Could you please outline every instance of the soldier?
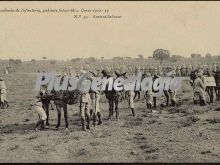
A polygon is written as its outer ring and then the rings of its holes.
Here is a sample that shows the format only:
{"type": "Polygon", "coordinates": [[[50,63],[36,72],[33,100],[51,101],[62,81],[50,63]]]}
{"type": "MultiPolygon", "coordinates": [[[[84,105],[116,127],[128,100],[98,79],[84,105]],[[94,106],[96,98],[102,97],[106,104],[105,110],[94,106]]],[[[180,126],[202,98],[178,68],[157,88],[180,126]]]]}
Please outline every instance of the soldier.
{"type": "Polygon", "coordinates": [[[216,62],[215,64],[214,62],[213,71],[216,72],[217,68],[216,62]]]}
{"type": "Polygon", "coordinates": [[[33,103],[30,105],[33,106],[34,109],[37,113],[39,117],[39,119],[35,126],[35,130],[38,131],[38,127],[39,125],[41,126],[41,130],[44,129],[45,129],[44,124],[44,122],[47,118],[47,116],[43,108],[42,109],[42,104],[41,99],[38,99],[33,103]]]}
{"type": "Polygon", "coordinates": [[[4,81],[2,77],[0,77],[0,96],[1,100],[0,98],[1,103],[0,104],[1,108],[5,109],[4,108],[6,107],[7,109],[9,106],[8,102],[7,101],[7,96],[6,98],[7,94],[7,89],[4,81]]]}
{"type": "Polygon", "coordinates": [[[146,76],[148,73],[146,66],[144,70],[144,75],[146,76]]]}
{"type": "Polygon", "coordinates": [[[180,71],[181,67],[182,66],[178,65],[176,71],[176,76],[179,76],[177,77],[181,76],[181,72],[180,71]]]}
{"type": "MultiPolygon", "coordinates": [[[[90,90],[91,104],[91,108],[92,106],[90,113],[90,115],[93,114],[93,123],[94,127],[96,124],[96,120],[98,115],[98,125],[102,124],[101,116],[101,112],[99,106],[100,96],[100,92],[98,91],[94,91],[90,90]]],[[[98,76],[95,70],[92,72],[91,72],[93,76],[93,80],[95,77],[99,77],[98,76]]]]}
{"type": "Polygon", "coordinates": [[[149,72],[152,76],[154,73],[154,71],[152,67],[150,65],[149,70],[149,72]]]}
{"type": "MultiPolygon", "coordinates": [[[[148,90],[146,90],[144,97],[146,100],[147,109],[151,109],[152,107],[152,89],[148,90]]],[[[150,73],[146,73],[146,77],[151,77],[150,73]]]]}
{"type": "Polygon", "coordinates": [[[9,71],[8,67],[5,67],[4,72],[6,74],[10,73],[9,72],[9,71]]]}
{"type": "MultiPolygon", "coordinates": [[[[131,93],[135,92],[134,93],[133,101],[135,99],[136,97],[137,96],[138,96],[138,100],[140,100],[140,91],[132,91],[131,93]]],[[[140,71],[141,72],[139,68],[136,67],[135,73],[136,77],[140,71]]]]}
{"type": "MultiPolygon", "coordinates": [[[[46,119],[46,128],[48,128],[49,124],[49,108],[50,104],[52,107],[51,101],[50,103],[50,98],[51,94],[50,91],[47,90],[47,88],[48,84],[44,85],[41,85],[40,89],[38,92],[37,90],[35,96],[37,99],[41,99],[42,105],[42,107],[46,113],[47,118],[46,119]]],[[[41,79],[43,80],[46,78],[44,77],[41,79]]]]}
{"type": "Polygon", "coordinates": [[[157,67],[157,74],[161,76],[162,75],[162,71],[160,65],[157,67]]]}
{"type": "Polygon", "coordinates": [[[185,69],[183,65],[182,65],[180,70],[181,74],[181,77],[184,77],[185,76],[184,71],[185,69]]]}
{"type": "Polygon", "coordinates": [[[98,125],[102,124],[101,115],[100,109],[99,107],[100,95],[99,91],[95,91],[97,92],[91,92],[90,94],[92,107],[93,117],[93,123],[94,127],[96,124],[96,120],[98,116],[98,125]]]}
{"type": "Polygon", "coordinates": [[[212,73],[214,73],[214,77],[216,82],[215,92],[216,94],[216,98],[218,102],[220,99],[220,66],[219,68],[217,65],[216,70],[216,71],[212,73]]]}
{"type": "Polygon", "coordinates": [[[190,66],[186,65],[186,72],[185,70],[186,74],[186,77],[188,77],[190,72],[189,67],[190,66]]]}
{"type": "Polygon", "coordinates": [[[175,70],[176,73],[177,68],[175,64],[173,64],[172,68],[170,69],[175,70]]]}
{"type": "Polygon", "coordinates": [[[192,70],[192,68],[191,64],[189,65],[188,65],[187,69],[188,67],[188,74],[187,72],[188,76],[189,77],[192,70]]]}
{"type": "Polygon", "coordinates": [[[194,96],[194,104],[197,104],[199,102],[201,106],[202,106],[206,105],[205,92],[205,85],[203,81],[202,80],[202,72],[200,71],[198,72],[197,72],[195,76],[196,76],[196,78],[193,84],[194,96]]]}
{"type": "Polygon", "coordinates": [[[129,106],[131,109],[133,117],[134,115],[135,117],[134,103],[134,96],[135,94],[133,90],[129,90],[128,93],[128,98],[129,106]]]}
{"type": "MultiPolygon", "coordinates": [[[[170,96],[171,104],[171,106],[176,106],[176,90],[173,90],[169,89],[168,91],[170,96]]],[[[176,77],[173,75],[175,75],[175,71],[173,71],[173,73],[169,76],[172,78],[176,77]]]]}
{"type": "MultiPolygon", "coordinates": [[[[86,90],[81,90],[80,93],[80,114],[82,122],[82,127],[83,131],[86,131],[86,129],[90,129],[90,114],[89,109],[90,111],[91,100],[89,92],[85,91],[86,90]],[[87,121],[87,125],[85,125],[86,123],[87,121]]],[[[82,70],[81,74],[85,74],[87,75],[83,78],[86,80],[91,80],[90,74],[86,74],[87,72],[86,70],[82,70]]]]}
{"type": "Polygon", "coordinates": [[[154,69],[154,74],[158,75],[159,77],[158,73],[158,70],[156,66],[154,69]]]}
{"type": "MultiPolygon", "coordinates": [[[[154,108],[158,107],[156,105],[156,97],[153,97],[153,108],[154,108]]],[[[153,81],[153,82],[158,78],[160,77],[156,74],[152,77],[153,81]]]]}
{"type": "Polygon", "coordinates": [[[163,70],[163,76],[166,75],[166,67],[164,65],[163,70]]]}

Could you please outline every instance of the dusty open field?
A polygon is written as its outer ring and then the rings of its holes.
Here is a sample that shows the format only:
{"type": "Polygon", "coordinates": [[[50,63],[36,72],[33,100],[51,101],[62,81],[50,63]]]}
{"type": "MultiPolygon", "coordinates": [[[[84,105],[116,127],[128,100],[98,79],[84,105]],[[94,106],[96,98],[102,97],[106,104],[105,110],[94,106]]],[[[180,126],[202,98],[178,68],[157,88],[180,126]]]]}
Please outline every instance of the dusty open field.
{"type": "MultiPolygon", "coordinates": [[[[179,92],[177,97],[179,102],[175,110],[179,113],[170,113],[171,108],[163,108],[160,114],[147,112],[143,98],[139,101],[135,101],[136,110],[137,116],[132,118],[130,109],[128,109],[128,103],[124,102],[120,104],[120,121],[113,120],[109,125],[107,120],[108,114],[108,104],[103,96],[100,107],[103,115],[103,125],[94,127],[92,126],[90,131],[85,132],[81,131],[81,125],[78,105],[70,106],[68,108],[70,131],[69,133],[65,131],[63,113],[60,131],[55,129],[57,118],[56,110],[50,111],[51,116],[49,129],[45,131],[35,132],[33,129],[38,117],[34,111],[28,109],[28,105],[34,98],[34,90],[37,67],[47,67],[29,63],[24,63],[16,68],[14,72],[4,77],[8,90],[8,99],[10,106],[8,109],[0,110],[0,162],[220,162],[220,102],[209,105],[204,108],[192,105],[191,100],[192,94],[190,84],[186,81],[183,83],[182,92],[179,92]]],[[[54,69],[59,67],[58,64],[50,68],[54,69]]],[[[165,98],[161,97],[162,103],[165,98]]]]}

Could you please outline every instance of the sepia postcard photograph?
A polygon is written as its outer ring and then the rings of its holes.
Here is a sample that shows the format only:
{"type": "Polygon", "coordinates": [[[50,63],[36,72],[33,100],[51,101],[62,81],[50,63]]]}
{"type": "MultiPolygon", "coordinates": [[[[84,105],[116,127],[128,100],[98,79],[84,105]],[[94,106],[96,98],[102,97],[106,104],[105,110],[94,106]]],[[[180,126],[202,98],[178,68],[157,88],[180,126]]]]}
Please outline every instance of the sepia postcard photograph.
{"type": "Polygon", "coordinates": [[[0,163],[220,163],[220,2],[216,1],[10,1],[0,1],[0,163]]]}

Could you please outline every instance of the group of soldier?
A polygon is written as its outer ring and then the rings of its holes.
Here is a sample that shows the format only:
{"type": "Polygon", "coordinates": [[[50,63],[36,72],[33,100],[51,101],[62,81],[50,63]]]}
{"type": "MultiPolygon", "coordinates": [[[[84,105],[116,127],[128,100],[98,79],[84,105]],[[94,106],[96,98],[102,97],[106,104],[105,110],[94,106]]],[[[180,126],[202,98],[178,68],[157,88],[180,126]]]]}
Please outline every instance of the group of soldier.
{"type": "MultiPolygon", "coordinates": [[[[171,73],[168,75],[173,78],[175,77],[188,77],[195,73],[195,79],[190,81],[192,86],[193,92],[193,100],[194,104],[199,104],[202,106],[206,105],[207,103],[205,95],[206,89],[206,85],[204,81],[204,75],[212,76],[214,72],[220,71],[219,64],[215,63],[197,64],[197,65],[189,63],[177,64],[161,64],[157,63],[132,65],[134,64],[127,62],[115,62],[113,63],[89,64],[85,64],[79,63],[72,66],[66,66],[64,70],[58,75],[62,76],[66,76],[65,75],[78,77],[86,73],[90,73],[91,76],[86,77],[91,80],[97,77],[103,77],[103,70],[109,75],[115,76],[115,73],[126,73],[127,78],[128,77],[133,75],[137,75],[141,71],[143,77],[152,77],[153,81],[160,77],[167,76],[167,73],[171,73]]],[[[102,124],[102,117],[100,105],[100,99],[103,93],[102,91],[90,91],[88,92],[81,92],[79,106],[82,123],[82,130],[90,129],[90,121],[93,120],[93,126],[102,124]]],[[[127,100],[133,116],[135,116],[135,108],[134,101],[137,96],[139,100],[140,98],[141,91],[135,91],[131,90],[123,93],[123,98],[127,100]]],[[[2,77],[0,77],[0,108],[8,108],[9,106],[7,99],[7,89],[4,81],[2,77]]],[[[152,108],[157,108],[157,98],[153,96],[153,90],[147,90],[144,94],[144,98],[146,103],[146,107],[152,112],[152,108]]],[[[46,120],[47,116],[45,112],[45,107],[41,108],[40,100],[37,100],[34,104],[38,114],[40,118],[37,125],[42,124],[46,120]]],[[[166,106],[169,106],[169,99],[171,102],[170,106],[176,106],[176,97],[177,91],[173,90],[163,91],[166,99],[166,106]]]]}
{"type": "MultiPolygon", "coordinates": [[[[164,67],[149,68],[149,67],[144,68],[144,66],[136,67],[131,67],[126,66],[126,67],[118,65],[106,66],[93,67],[87,65],[79,66],[73,72],[71,67],[66,67],[61,74],[63,76],[67,75],[72,76],[79,76],[86,73],[92,73],[90,77],[86,77],[91,80],[96,77],[103,76],[101,70],[106,72],[110,75],[114,75],[115,71],[119,73],[126,72],[128,76],[140,72],[144,73],[144,77],[152,77],[153,81],[161,76],[167,76],[168,71],[170,73],[169,76],[173,78],[176,76],[189,76],[194,70],[196,76],[194,81],[191,84],[193,88],[194,94],[194,104],[206,105],[205,92],[205,88],[206,88],[205,84],[203,80],[203,76],[206,72],[210,73],[213,71],[219,70],[218,66],[214,65],[215,66],[192,66],[190,69],[186,67],[184,73],[183,68],[181,72],[181,65],[169,67],[162,66],[164,67]]],[[[102,124],[102,117],[99,103],[102,92],[100,91],[91,91],[87,92],[81,92],[80,95],[80,105],[79,105],[82,124],[82,130],[90,129],[90,124],[91,118],[93,121],[93,125],[99,124],[98,125],[102,124]]],[[[130,90],[130,91],[125,92],[125,97],[127,98],[129,107],[131,110],[133,116],[135,116],[134,98],[138,95],[140,99],[140,91],[134,91],[130,90]]],[[[156,108],[156,99],[158,98],[152,96],[152,90],[148,90],[144,93],[144,97],[146,102],[147,109],[151,110],[152,108],[156,108]]],[[[173,90],[164,91],[164,94],[167,99],[166,102],[166,106],[169,106],[169,98],[171,102],[171,106],[176,106],[176,97],[177,91],[173,90]]]]}
{"type": "Polygon", "coordinates": [[[152,75],[166,76],[167,73],[171,71],[175,71],[175,76],[187,77],[190,76],[191,72],[199,69],[204,71],[204,73],[209,72],[216,71],[218,67],[219,63],[206,63],[192,64],[192,63],[174,64],[165,63],[161,64],[159,63],[137,64],[122,62],[116,62],[111,64],[107,63],[97,64],[76,64],[73,66],[66,66],[62,74],[67,75],[76,76],[80,74],[80,69],[81,71],[84,67],[90,70],[94,70],[94,69],[98,72],[99,76],[101,76],[100,74],[103,69],[107,70],[110,74],[114,74],[115,70],[119,71],[120,72],[124,72],[128,73],[125,75],[131,75],[139,70],[140,71],[144,74],[148,74],[149,73],[152,75]]]}
{"type": "MultiPolygon", "coordinates": [[[[192,83],[194,94],[194,103],[202,102],[199,105],[206,105],[205,92],[205,85],[203,81],[203,75],[208,73],[209,74],[219,69],[218,67],[218,63],[206,64],[192,65],[191,63],[175,64],[161,64],[157,63],[139,64],[135,65],[131,63],[117,62],[109,63],[103,64],[98,63],[90,64],[75,64],[72,66],[66,66],[64,70],[59,74],[62,76],[66,75],[73,76],[79,76],[87,72],[92,73],[92,78],[98,77],[102,77],[102,71],[105,70],[110,75],[114,76],[116,71],[119,73],[126,73],[126,77],[132,76],[134,74],[138,74],[138,72],[142,72],[144,77],[150,77],[154,80],[159,77],[163,76],[167,76],[167,72],[172,72],[171,77],[178,76],[190,76],[191,72],[197,70],[201,70],[196,73],[196,79],[192,83]]],[[[90,128],[90,124],[91,118],[94,126],[102,124],[102,117],[100,105],[99,105],[102,92],[98,91],[91,91],[89,92],[80,94],[80,104],[79,106],[80,110],[80,114],[82,121],[82,129],[85,130],[90,128]]],[[[124,98],[126,98],[128,102],[129,107],[131,110],[133,116],[135,116],[135,108],[134,101],[137,96],[140,100],[140,91],[134,91],[130,90],[130,91],[125,92],[124,98]]],[[[8,108],[9,106],[7,99],[7,89],[4,81],[2,77],[0,77],[0,108],[8,108]]],[[[152,96],[152,90],[148,90],[144,92],[144,97],[146,104],[147,109],[151,110],[152,108],[156,108],[157,106],[156,102],[157,98],[152,96]]],[[[43,107],[41,110],[42,105],[38,99],[33,105],[37,106],[36,110],[37,109],[40,120],[37,125],[42,124],[42,121],[46,120],[47,116],[43,107]]],[[[171,106],[176,106],[176,97],[177,91],[173,91],[169,90],[164,92],[165,98],[170,98],[171,102],[171,106]]],[[[165,106],[169,106],[169,101],[168,99],[165,106]]]]}

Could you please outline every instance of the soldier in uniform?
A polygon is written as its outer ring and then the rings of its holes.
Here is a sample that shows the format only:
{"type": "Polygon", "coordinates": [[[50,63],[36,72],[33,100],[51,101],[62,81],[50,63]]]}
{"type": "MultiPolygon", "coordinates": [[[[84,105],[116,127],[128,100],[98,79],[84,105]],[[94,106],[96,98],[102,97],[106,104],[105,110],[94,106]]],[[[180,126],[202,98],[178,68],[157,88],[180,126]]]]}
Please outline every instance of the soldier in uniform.
{"type": "Polygon", "coordinates": [[[203,81],[202,80],[202,72],[200,71],[199,70],[196,74],[196,78],[193,84],[194,96],[194,104],[197,104],[199,102],[201,106],[202,106],[206,105],[205,92],[205,85],[203,81]]]}
{"type": "MultiPolygon", "coordinates": [[[[140,100],[140,93],[141,95],[140,91],[134,91],[134,97],[133,98],[133,99],[137,98],[135,97],[138,96],[138,100],[140,100]]],[[[136,67],[135,72],[136,77],[140,71],[141,72],[139,68],[136,67]]],[[[133,91],[131,92],[132,94],[133,92],[133,91]]]]}
{"type": "Polygon", "coordinates": [[[181,76],[180,70],[180,68],[181,70],[180,65],[178,65],[176,71],[176,76],[179,76],[177,77],[181,76]]]}
{"type": "MultiPolygon", "coordinates": [[[[36,92],[35,96],[36,98],[41,100],[42,104],[42,106],[44,110],[46,113],[47,118],[46,119],[46,127],[50,126],[49,125],[49,105],[53,105],[51,104],[50,103],[50,93],[47,89],[47,85],[42,85],[40,88],[40,90],[36,92]]],[[[44,77],[43,76],[42,80],[46,79],[44,77]]]]}
{"type": "Polygon", "coordinates": [[[135,117],[134,103],[134,98],[135,92],[133,90],[129,90],[128,93],[128,98],[129,106],[131,109],[133,117],[134,115],[135,117]]]}
{"type": "MultiPolygon", "coordinates": [[[[171,102],[171,106],[176,106],[176,90],[173,90],[169,89],[168,91],[170,98],[171,102]]],[[[173,73],[169,76],[172,78],[176,77],[173,75],[175,75],[175,71],[173,71],[173,73]]],[[[167,106],[168,106],[168,105],[167,104],[167,106]]]]}
{"type": "Polygon", "coordinates": [[[217,102],[218,101],[220,100],[220,67],[217,66],[216,69],[215,73],[213,70],[215,81],[216,81],[216,85],[215,90],[217,102]]]}
{"type": "Polygon", "coordinates": [[[157,74],[160,76],[164,75],[163,74],[162,68],[163,70],[162,65],[158,67],[157,70],[157,74]]]}
{"type": "Polygon", "coordinates": [[[186,72],[185,70],[186,74],[186,77],[188,77],[190,72],[188,65],[186,65],[186,72]]]}
{"type": "Polygon", "coordinates": [[[148,71],[150,71],[148,72],[152,75],[153,72],[151,66],[150,66],[148,71]]]}
{"type": "Polygon", "coordinates": [[[39,125],[41,126],[41,130],[45,128],[44,126],[44,122],[47,118],[47,116],[44,109],[42,108],[42,104],[41,99],[36,99],[38,100],[34,100],[36,101],[30,105],[34,107],[33,108],[37,113],[39,117],[39,119],[35,126],[35,130],[38,131],[38,127],[39,125]]]}
{"type": "Polygon", "coordinates": [[[91,104],[93,116],[93,124],[95,127],[97,118],[98,116],[98,125],[102,124],[101,116],[101,112],[99,107],[100,95],[99,91],[94,91],[96,92],[91,92],[90,94],[91,100],[91,104]]]}
{"type": "MultiPolygon", "coordinates": [[[[146,90],[145,93],[144,97],[146,101],[147,109],[151,109],[152,107],[152,98],[153,100],[152,95],[152,89],[148,90],[146,90]]],[[[146,77],[151,77],[150,73],[146,73],[146,77]]]]}
{"type": "Polygon", "coordinates": [[[183,65],[182,65],[180,70],[181,74],[181,77],[184,77],[185,76],[184,71],[185,69],[183,65]]]}
{"type": "MultiPolygon", "coordinates": [[[[94,127],[96,124],[96,120],[98,115],[98,125],[102,124],[101,116],[101,112],[99,107],[100,97],[100,92],[98,91],[94,91],[90,90],[91,104],[91,110],[90,115],[93,114],[93,123],[94,127]]],[[[97,72],[94,70],[95,71],[91,72],[93,76],[93,80],[96,77],[98,77],[97,72]]]]}
{"type": "MultiPolygon", "coordinates": [[[[154,108],[158,107],[156,105],[156,97],[153,97],[153,108],[154,108]]],[[[160,77],[156,74],[152,77],[153,81],[153,82],[158,78],[160,77]]]]}
{"type": "MultiPolygon", "coordinates": [[[[88,92],[85,90],[81,90],[80,93],[80,114],[82,122],[82,127],[83,131],[86,131],[86,129],[90,129],[90,110],[91,100],[89,92],[88,92]]],[[[92,80],[91,78],[91,74],[88,73],[86,69],[85,69],[81,71],[82,74],[86,74],[87,75],[83,78],[86,80],[92,80]]]]}

